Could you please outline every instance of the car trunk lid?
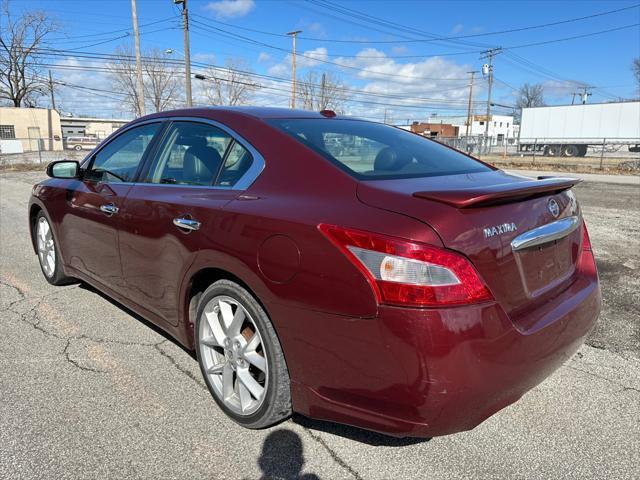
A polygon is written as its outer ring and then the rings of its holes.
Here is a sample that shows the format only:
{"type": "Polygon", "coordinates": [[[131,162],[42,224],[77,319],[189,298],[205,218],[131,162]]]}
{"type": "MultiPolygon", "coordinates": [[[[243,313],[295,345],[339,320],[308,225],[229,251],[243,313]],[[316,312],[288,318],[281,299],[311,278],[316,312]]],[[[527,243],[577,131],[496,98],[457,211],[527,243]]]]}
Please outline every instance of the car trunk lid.
{"type": "Polygon", "coordinates": [[[446,176],[386,180],[362,181],[358,187],[358,198],[369,205],[407,215],[422,221],[435,229],[446,247],[464,254],[470,259],[486,282],[497,300],[507,312],[516,316],[532,306],[543,302],[570,284],[574,275],[581,241],[579,208],[570,188],[580,180],[565,178],[544,178],[538,180],[497,171],[446,176]],[[511,244],[517,238],[523,242],[511,244]],[[518,238],[530,232],[528,237],[518,238]]]}

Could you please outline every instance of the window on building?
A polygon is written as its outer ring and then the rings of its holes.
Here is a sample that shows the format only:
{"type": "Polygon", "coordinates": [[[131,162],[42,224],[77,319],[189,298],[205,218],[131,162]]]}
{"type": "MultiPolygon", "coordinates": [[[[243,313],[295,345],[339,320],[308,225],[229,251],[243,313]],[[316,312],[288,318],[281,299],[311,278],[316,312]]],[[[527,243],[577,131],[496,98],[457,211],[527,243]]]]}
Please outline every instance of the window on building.
{"type": "Polygon", "coordinates": [[[494,127],[498,126],[497,125],[497,122],[496,121],[492,122],[494,123],[494,127]]]}
{"type": "Polygon", "coordinates": [[[500,127],[504,126],[503,125],[503,122],[500,122],[500,127]]]}
{"type": "Polygon", "coordinates": [[[0,139],[15,139],[15,129],[14,125],[0,125],[0,139]]]}
{"type": "Polygon", "coordinates": [[[480,121],[479,123],[482,127],[485,123],[484,121],[480,121]]]}
{"type": "Polygon", "coordinates": [[[509,122],[507,122],[506,127],[509,128],[509,122]]]}

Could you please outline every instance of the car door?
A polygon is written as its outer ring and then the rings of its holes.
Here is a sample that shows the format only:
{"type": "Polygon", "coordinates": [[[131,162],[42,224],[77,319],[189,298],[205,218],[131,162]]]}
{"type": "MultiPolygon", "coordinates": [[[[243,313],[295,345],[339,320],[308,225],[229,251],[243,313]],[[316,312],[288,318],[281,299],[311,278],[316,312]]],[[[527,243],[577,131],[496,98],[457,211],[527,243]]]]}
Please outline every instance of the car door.
{"type": "Polygon", "coordinates": [[[125,197],[137,176],[154,137],[161,127],[161,121],[132,127],[124,131],[92,155],[75,189],[68,193],[68,209],[61,222],[61,234],[63,238],[66,261],[70,266],[116,291],[121,292],[124,286],[117,239],[120,222],[120,211],[125,197]]]}
{"type": "Polygon", "coordinates": [[[210,122],[182,120],[172,122],[167,128],[153,158],[148,160],[143,182],[135,184],[128,193],[121,211],[122,224],[119,241],[124,277],[128,287],[129,298],[173,325],[178,324],[180,284],[200,248],[214,248],[216,241],[216,218],[225,205],[239,194],[238,189],[247,183],[248,175],[258,171],[254,162],[257,152],[234,136],[221,125],[210,122]]]}

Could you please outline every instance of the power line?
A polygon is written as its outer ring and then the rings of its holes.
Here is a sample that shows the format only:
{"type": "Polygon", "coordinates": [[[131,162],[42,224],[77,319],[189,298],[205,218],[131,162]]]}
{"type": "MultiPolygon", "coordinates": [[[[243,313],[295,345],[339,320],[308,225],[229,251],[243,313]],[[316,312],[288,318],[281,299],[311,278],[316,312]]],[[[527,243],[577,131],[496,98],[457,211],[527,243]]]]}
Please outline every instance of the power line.
{"type": "MultiPolygon", "coordinates": [[[[352,98],[344,101],[358,104],[387,106],[413,110],[414,109],[436,108],[446,110],[463,111],[463,102],[448,102],[440,103],[436,100],[422,104],[402,104],[386,102],[378,102],[371,100],[365,100],[352,98]]],[[[42,66],[50,67],[55,70],[95,71],[108,72],[114,73],[112,69],[104,67],[59,66],[46,64],[39,64],[42,66]]],[[[64,86],[72,86],[86,90],[112,94],[127,95],[120,92],[93,88],[70,84],[67,82],[56,81],[55,83],[64,86]]],[[[261,84],[260,89],[289,93],[287,89],[261,84]]],[[[224,81],[232,81],[222,77],[216,79],[224,81]]],[[[203,80],[210,80],[205,76],[201,76],[203,80]]],[[[128,71],[125,68],[121,71],[128,71]]]]}
{"type": "MultiPolygon", "coordinates": [[[[421,43],[437,41],[457,40],[461,39],[472,38],[511,33],[554,26],[581,21],[613,14],[640,7],[640,3],[635,5],[579,17],[540,24],[504,30],[474,34],[451,36],[445,36],[423,39],[393,40],[354,40],[324,39],[300,36],[300,39],[331,43],[348,43],[371,44],[417,43],[421,43]]],[[[273,33],[256,31],[258,33],[274,35],[273,33]]],[[[343,8],[355,12],[357,10],[343,8]]],[[[394,25],[399,25],[392,22],[387,23],[394,25]]],[[[333,4],[331,8],[337,7],[337,5],[333,4]]],[[[323,2],[328,4],[332,2],[323,2]]]]}
{"type": "MultiPolygon", "coordinates": [[[[58,41],[62,40],[64,42],[71,41],[71,39],[80,39],[90,37],[96,37],[110,35],[118,33],[127,32],[131,33],[131,28],[129,27],[127,28],[119,29],[105,32],[74,36],[67,36],[60,38],[53,38],[48,41],[58,41]]],[[[156,21],[145,23],[140,25],[140,29],[141,28],[148,26],[154,25],[165,22],[175,20],[175,16],[171,16],[156,21]]]]}
{"type": "MultiPolygon", "coordinates": [[[[343,87],[336,88],[343,92],[352,94],[406,100],[428,101],[441,103],[458,102],[453,100],[427,98],[418,96],[395,94],[391,93],[387,94],[343,87]]],[[[290,84],[292,79],[270,75],[260,74],[244,70],[234,69],[230,69],[202,62],[192,62],[193,65],[203,68],[211,68],[221,71],[231,70],[241,74],[283,83],[290,84]]],[[[113,61],[122,58],[132,59],[134,57],[118,54],[108,54],[85,52],[76,53],[76,58],[81,58],[94,60],[113,61]]],[[[170,59],[159,59],[142,56],[143,63],[150,61],[163,63],[180,67],[184,66],[181,61],[170,59]]],[[[66,56],[65,51],[57,51],[41,49],[35,54],[45,57],[62,57],[66,56]]],[[[466,88],[466,80],[465,84],[458,87],[438,89],[438,93],[461,90],[466,88]]],[[[105,72],[113,71],[113,67],[109,66],[103,67],[96,67],[105,72]]],[[[60,67],[71,69],[79,67],[73,66],[65,65],[60,67]]]]}

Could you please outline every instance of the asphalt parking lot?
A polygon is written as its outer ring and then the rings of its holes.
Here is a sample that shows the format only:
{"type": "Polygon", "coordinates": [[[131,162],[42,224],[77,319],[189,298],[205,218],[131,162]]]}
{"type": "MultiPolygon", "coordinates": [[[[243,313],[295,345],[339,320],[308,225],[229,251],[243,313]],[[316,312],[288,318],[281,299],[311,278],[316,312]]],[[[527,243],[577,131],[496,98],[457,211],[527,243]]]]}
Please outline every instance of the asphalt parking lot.
{"type": "Polygon", "coordinates": [[[269,430],[251,431],[240,428],[221,414],[204,386],[195,359],[152,326],[83,284],[54,288],[45,282],[29,243],[26,210],[31,185],[43,177],[40,172],[0,173],[0,478],[94,478],[327,479],[574,478],[640,478],[640,176],[631,183],[585,182],[575,189],[589,227],[601,277],[604,303],[598,326],[582,349],[550,378],[512,405],[470,432],[424,440],[400,440],[346,427],[296,417],[269,430]]]}

